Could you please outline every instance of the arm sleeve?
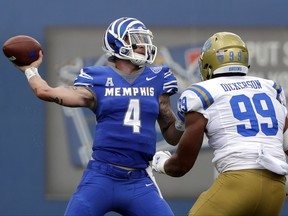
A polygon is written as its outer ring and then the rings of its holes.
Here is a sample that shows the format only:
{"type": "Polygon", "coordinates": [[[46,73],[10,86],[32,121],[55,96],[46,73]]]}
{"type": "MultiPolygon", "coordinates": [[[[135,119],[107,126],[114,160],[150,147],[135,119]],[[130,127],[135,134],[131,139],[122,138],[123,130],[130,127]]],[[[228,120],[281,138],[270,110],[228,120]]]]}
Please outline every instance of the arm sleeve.
{"type": "Polygon", "coordinates": [[[182,113],[185,113],[193,111],[201,113],[205,116],[206,116],[206,109],[214,103],[214,100],[211,94],[203,87],[199,85],[191,85],[182,93],[179,100],[178,101],[178,111],[182,113]]]}
{"type": "Polygon", "coordinates": [[[87,87],[93,86],[94,80],[94,79],[92,75],[92,70],[90,68],[86,67],[80,70],[80,72],[76,78],[74,82],[74,86],[89,86],[87,87]]]}
{"type": "Polygon", "coordinates": [[[286,107],[286,98],[285,93],[281,85],[278,85],[278,84],[274,82],[273,88],[277,91],[277,98],[280,103],[284,106],[286,107]]]}
{"type": "Polygon", "coordinates": [[[178,85],[177,80],[173,73],[171,72],[170,68],[166,67],[163,67],[164,82],[163,87],[163,93],[167,93],[171,95],[172,95],[178,92],[178,85]]]}

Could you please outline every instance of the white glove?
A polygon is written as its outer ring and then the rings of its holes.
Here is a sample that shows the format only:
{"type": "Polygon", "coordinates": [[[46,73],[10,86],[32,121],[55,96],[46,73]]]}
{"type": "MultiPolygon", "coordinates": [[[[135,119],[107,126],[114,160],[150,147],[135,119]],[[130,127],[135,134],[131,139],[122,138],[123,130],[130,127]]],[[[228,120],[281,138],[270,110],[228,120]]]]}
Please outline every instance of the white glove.
{"type": "Polygon", "coordinates": [[[166,161],[167,160],[171,157],[171,153],[168,151],[158,151],[153,157],[152,165],[152,169],[158,173],[163,174],[165,174],[164,165],[166,161]]]}

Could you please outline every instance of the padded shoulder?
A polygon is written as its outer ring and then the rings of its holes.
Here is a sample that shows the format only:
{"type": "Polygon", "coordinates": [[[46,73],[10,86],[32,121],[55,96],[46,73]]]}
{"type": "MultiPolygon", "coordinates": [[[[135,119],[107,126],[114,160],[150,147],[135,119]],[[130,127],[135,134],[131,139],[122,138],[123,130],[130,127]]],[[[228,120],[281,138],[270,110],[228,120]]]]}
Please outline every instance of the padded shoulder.
{"type": "Polygon", "coordinates": [[[193,111],[202,113],[210,106],[214,103],[214,100],[212,96],[209,91],[206,90],[203,86],[195,84],[194,84],[190,86],[182,93],[178,102],[178,108],[179,112],[186,113],[184,112],[189,112],[193,111]]]}
{"type": "Polygon", "coordinates": [[[167,93],[171,95],[172,95],[178,92],[178,85],[177,80],[173,73],[172,72],[169,67],[165,66],[151,66],[153,67],[149,67],[151,71],[155,74],[157,74],[157,76],[161,76],[163,79],[163,93],[167,93]]]}
{"type": "Polygon", "coordinates": [[[80,72],[76,78],[74,82],[74,85],[77,86],[90,86],[95,84],[95,78],[98,77],[103,76],[103,75],[108,73],[109,67],[105,66],[92,66],[90,67],[85,67],[80,70],[80,72]]]}

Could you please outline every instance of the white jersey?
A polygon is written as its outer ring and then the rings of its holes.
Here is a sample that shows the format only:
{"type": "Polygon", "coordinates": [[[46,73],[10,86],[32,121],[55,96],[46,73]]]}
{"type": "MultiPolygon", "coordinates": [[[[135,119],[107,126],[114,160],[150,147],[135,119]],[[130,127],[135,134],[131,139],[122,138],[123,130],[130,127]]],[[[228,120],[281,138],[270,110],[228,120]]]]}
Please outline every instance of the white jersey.
{"type": "Polygon", "coordinates": [[[283,131],[285,124],[285,120],[287,113],[285,95],[281,87],[271,80],[264,79],[250,76],[231,76],[215,78],[191,85],[182,93],[178,105],[179,112],[189,112],[193,111],[201,113],[208,121],[206,128],[206,134],[208,138],[208,145],[214,149],[214,157],[212,161],[219,173],[230,170],[253,169],[267,169],[279,174],[288,174],[288,167],[283,149],[283,131]]]}

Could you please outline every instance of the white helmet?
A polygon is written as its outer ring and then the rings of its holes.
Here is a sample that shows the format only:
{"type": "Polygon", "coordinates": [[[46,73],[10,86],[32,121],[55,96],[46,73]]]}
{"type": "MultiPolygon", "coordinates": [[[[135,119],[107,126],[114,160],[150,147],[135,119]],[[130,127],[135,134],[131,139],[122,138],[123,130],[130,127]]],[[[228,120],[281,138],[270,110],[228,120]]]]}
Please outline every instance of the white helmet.
{"type": "Polygon", "coordinates": [[[145,25],[140,21],[134,18],[123,17],[116,20],[110,24],[104,35],[103,42],[103,50],[109,55],[113,57],[114,56],[121,59],[130,60],[134,65],[142,66],[146,63],[151,64],[154,62],[157,52],[157,47],[154,45],[152,43],[153,36],[151,31],[147,29],[145,25]],[[145,54],[140,54],[133,51],[139,46],[143,46],[145,49],[145,54]]]}

